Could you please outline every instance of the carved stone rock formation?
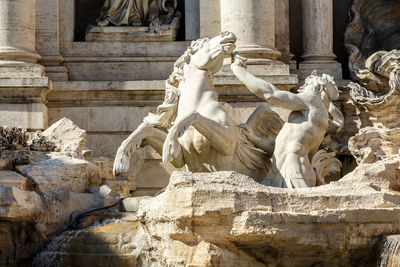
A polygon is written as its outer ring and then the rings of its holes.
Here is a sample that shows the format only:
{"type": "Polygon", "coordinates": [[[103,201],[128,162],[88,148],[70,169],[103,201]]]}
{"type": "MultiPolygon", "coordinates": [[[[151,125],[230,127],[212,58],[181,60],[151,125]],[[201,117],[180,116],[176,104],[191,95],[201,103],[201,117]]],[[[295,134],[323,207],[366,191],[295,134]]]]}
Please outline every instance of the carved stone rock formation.
{"type": "Polygon", "coordinates": [[[350,72],[355,76],[359,71],[364,69],[366,59],[377,51],[384,50],[388,51],[394,49],[400,49],[400,2],[391,0],[355,0],[351,9],[352,19],[345,32],[345,45],[349,52],[349,64],[350,72]]]}
{"type": "Polygon", "coordinates": [[[86,146],[86,137],[87,135],[85,130],[81,129],[70,120],[66,118],[62,118],[62,119],[58,121],[45,130],[42,135],[47,141],[55,145],[56,150],[54,151],[60,152],[68,156],[77,157],[82,157],[82,151],[87,149],[86,146]]]}
{"type": "Polygon", "coordinates": [[[20,265],[30,261],[32,256],[44,245],[49,237],[65,229],[77,215],[85,211],[120,202],[120,193],[105,195],[95,190],[88,194],[89,189],[98,187],[102,181],[106,183],[102,173],[101,168],[86,160],[70,157],[82,155],[81,151],[86,143],[86,132],[80,129],[68,119],[63,119],[42,133],[37,133],[31,140],[28,136],[25,129],[14,127],[0,127],[0,134],[1,149],[0,154],[0,265],[20,265]]]}
{"type": "Polygon", "coordinates": [[[358,111],[360,120],[359,124],[360,130],[348,140],[348,147],[350,151],[360,165],[352,174],[362,173],[362,169],[380,168],[382,161],[393,159],[399,161],[400,131],[400,111],[399,107],[400,101],[400,50],[393,50],[389,52],[383,51],[377,52],[371,55],[366,61],[365,69],[358,72],[357,77],[360,83],[350,83],[349,88],[351,89],[350,94],[355,107],[358,111]],[[364,164],[372,164],[372,166],[368,166],[364,164]]]}
{"type": "Polygon", "coordinates": [[[349,148],[351,152],[356,159],[358,163],[373,163],[381,160],[393,158],[399,158],[400,140],[400,128],[388,129],[384,129],[372,127],[366,127],[361,129],[360,129],[358,133],[354,136],[350,138],[349,143],[349,148]]]}
{"type": "MultiPolygon", "coordinates": [[[[322,266],[363,266],[374,261],[376,243],[380,234],[400,231],[399,216],[400,193],[390,189],[384,170],[380,168],[375,174],[381,178],[373,180],[374,169],[370,169],[370,180],[340,181],[314,188],[304,188],[294,190],[262,186],[248,177],[234,172],[193,173],[173,172],[167,190],[156,197],[141,199],[138,213],[109,214],[112,220],[103,221],[102,225],[66,232],[55,238],[45,250],[36,257],[36,262],[47,266],[88,262],[93,265],[108,264],[133,266],[138,265],[157,266],[314,266],[318,264],[322,266]]],[[[394,168],[385,168],[388,172],[394,168]]]]}
{"type": "Polygon", "coordinates": [[[400,122],[398,119],[400,114],[400,110],[398,107],[400,103],[400,50],[393,50],[389,52],[383,51],[376,52],[366,60],[365,68],[356,75],[360,83],[351,83],[347,86],[351,89],[350,94],[356,105],[359,109],[361,113],[365,113],[364,120],[361,122],[363,126],[371,126],[390,129],[400,126],[400,122]]]}

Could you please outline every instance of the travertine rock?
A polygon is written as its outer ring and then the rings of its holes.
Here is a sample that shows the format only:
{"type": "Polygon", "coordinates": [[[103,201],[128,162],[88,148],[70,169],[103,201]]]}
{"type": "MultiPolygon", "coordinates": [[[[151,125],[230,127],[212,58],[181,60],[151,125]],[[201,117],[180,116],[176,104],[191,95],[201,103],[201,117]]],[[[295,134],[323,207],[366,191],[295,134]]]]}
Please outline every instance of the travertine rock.
{"type": "Polygon", "coordinates": [[[394,158],[399,158],[400,138],[400,128],[387,129],[383,129],[374,127],[366,127],[361,129],[360,129],[358,133],[354,136],[350,138],[348,143],[349,149],[359,164],[362,163],[371,163],[376,162],[380,160],[394,158]]]}
{"type": "Polygon", "coordinates": [[[102,181],[103,184],[110,180],[116,179],[115,178],[112,172],[114,159],[109,157],[97,157],[90,161],[92,162],[97,166],[98,166],[100,170],[100,174],[102,181]]]}
{"type": "Polygon", "coordinates": [[[27,189],[32,187],[32,181],[29,180],[25,177],[13,171],[6,171],[2,170],[4,171],[0,171],[0,187],[9,186],[18,188],[22,190],[27,190],[27,189]]]}
{"type": "Polygon", "coordinates": [[[50,159],[25,165],[16,166],[16,170],[23,175],[33,180],[37,185],[38,190],[51,189],[60,189],[78,192],[83,192],[88,188],[99,186],[101,179],[100,181],[99,169],[96,165],[81,159],[63,157],[63,158],[50,159]]]}
{"type": "MultiPolygon", "coordinates": [[[[221,247],[237,254],[239,249],[267,266],[310,266],[318,262],[324,265],[343,266],[358,265],[364,262],[371,262],[374,241],[382,233],[400,231],[400,225],[398,221],[400,193],[384,190],[378,191],[376,187],[365,183],[351,184],[339,181],[329,185],[308,189],[287,190],[261,186],[245,177],[228,171],[210,174],[198,174],[174,173],[166,192],[154,198],[143,201],[138,213],[139,218],[154,238],[158,237],[162,239],[154,245],[163,248],[159,261],[163,263],[190,264],[192,259],[177,252],[183,250],[181,241],[197,248],[200,244],[200,240],[205,240],[216,246],[221,247]]],[[[209,253],[202,258],[210,257],[209,253]]]]}
{"type": "Polygon", "coordinates": [[[45,189],[40,193],[47,208],[48,209],[45,215],[35,219],[37,231],[40,231],[43,236],[50,236],[69,227],[70,224],[81,214],[89,211],[98,209],[103,207],[107,204],[114,204],[120,200],[105,198],[98,194],[92,193],[81,193],[64,190],[52,189],[45,189]]]}
{"type": "Polygon", "coordinates": [[[400,231],[400,223],[398,219],[400,215],[400,193],[387,189],[385,176],[380,173],[381,181],[341,181],[314,188],[291,189],[267,187],[255,182],[249,177],[233,172],[195,173],[174,172],[170,179],[170,183],[165,192],[155,197],[142,199],[136,218],[127,212],[125,217],[81,230],[65,233],[57,237],[37,259],[49,264],[85,262],[88,258],[93,265],[112,261],[114,265],[178,266],[314,266],[318,264],[322,266],[360,266],[374,262],[374,245],[380,234],[400,231]]]}
{"type": "Polygon", "coordinates": [[[6,150],[2,150],[4,151],[0,151],[1,154],[0,159],[0,170],[12,170],[13,168],[13,156],[11,152],[6,150]]]}
{"type": "Polygon", "coordinates": [[[29,164],[32,160],[32,152],[28,150],[17,150],[13,152],[13,162],[14,166],[23,165],[29,164]]]}
{"type": "Polygon", "coordinates": [[[364,163],[359,164],[354,171],[341,178],[340,183],[356,184],[357,183],[365,183],[375,187],[378,190],[382,189],[389,190],[393,190],[400,191],[400,159],[398,158],[394,159],[387,158],[377,161],[372,164],[364,163]]]}
{"type": "Polygon", "coordinates": [[[365,67],[357,72],[357,78],[359,83],[350,82],[348,86],[351,90],[350,95],[353,100],[356,107],[360,113],[364,113],[361,122],[361,127],[370,126],[381,128],[391,128],[400,127],[400,123],[398,119],[400,113],[398,107],[400,100],[400,50],[394,50],[390,51],[379,51],[371,55],[365,62],[365,67]]]}
{"type": "Polygon", "coordinates": [[[82,157],[82,151],[86,149],[86,131],[82,130],[77,126],[70,120],[65,117],[52,125],[41,134],[46,138],[48,142],[53,143],[56,147],[56,151],[61,152],[66,155],[76,157],[82,157]]]}
{"type": "Polygon", "coordinates": [[[99,167],[85,160],[67,157],[61,153],[24,150],[2,150],[1,159],[11,161],[11,168],[16,171],[6,170],[0,170],[0,241],[0,265],[18,265],[22,264],[45,244],[48,237],[68,227],[74,219],[84,212],[110,205],[114,205],[120,201],[120,194],[103,194],[99,192],[85,193],[88,189],[99,185],[101,181],[99,173],[99,167]]]}
{"type": "Polygon", "coordinates": [[[44,216],[46,209],[40,197],[36,192],[30,191],[22,190],[18,188],[10,186],[2,186],[0,189],[0,218],[7,220],[20,221],[34,221],[36,217],[44,216]]]}
{"type": "Polygon", "coordinates": [[[124,211],[130,212],[134,212],[138,211],[140,203],[143,199],[146,199],[150,197],[148,196],[145,196],[141,197],[135,197],[125,198],[122,202],[122,207],[124,211]]]}

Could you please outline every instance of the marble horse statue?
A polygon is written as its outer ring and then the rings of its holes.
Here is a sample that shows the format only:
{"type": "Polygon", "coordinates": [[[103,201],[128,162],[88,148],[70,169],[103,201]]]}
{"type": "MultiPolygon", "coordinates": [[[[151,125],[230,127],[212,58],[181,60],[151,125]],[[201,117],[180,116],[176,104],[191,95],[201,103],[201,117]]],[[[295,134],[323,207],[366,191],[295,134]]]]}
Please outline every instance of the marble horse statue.
{"type": "Polygon", "coordinates": [[[260,182],[264,179],[269,167],[269,159],[274,149],[274,140],[283,124],[279,116],[268,108],[263,106],[258,107],[251,115],[245,124],[236,125],[218,102],[218,96],[213,83],[213,75],[222,68],[224,59],[231,57],[235,48],[236,36],[229,32],[223,32],[222,34],[211,39],[205,38],[194,41],[186,51],[174,64],[174,70],[166,82],[166,89],[164,101],[157,109],[157,114],[150,113],[137,128],[120,146],[115,157],[113,172],[115,176],[128,172],[130,156],[140,147],[151,145],[162,157],[163,162],[170,162],[179,169],[186,165],[188,170],[194,172],[206,172],[231,170],[247,175],[260,182]]]}

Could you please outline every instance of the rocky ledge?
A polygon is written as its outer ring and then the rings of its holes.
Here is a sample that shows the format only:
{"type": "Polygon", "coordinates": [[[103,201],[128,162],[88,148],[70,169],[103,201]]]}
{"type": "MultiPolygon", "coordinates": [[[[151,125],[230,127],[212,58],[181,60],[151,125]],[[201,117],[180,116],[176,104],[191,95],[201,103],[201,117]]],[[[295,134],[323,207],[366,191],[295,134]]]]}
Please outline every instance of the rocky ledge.
{"type": "MultiPolygon", "coordinates": [[[[64,233],[36,258],[36,266],[47,266],[85,262],[90,266],[106,265],[123,266],[300,266],[365,266],[374,265],[376,261],[376,248],[380,235],[400,231],[400,193],[392,190],[391,186],[398,182],[398,168],[382,168],[387,171],[384,175],[377,164],[376,176],[386,175],[391,183],[376,178],[372,172],[367,176],[360,177],[352,173],[337,182],[315,188],[287,189],[269,187],[256,183],[249,177],[233,172],[197,173],[174,172],[165,191],[156,197],[141,199],[138,213],[121,213],[112,220],[106,220],[100,225],[64,233]]],[[[396,164],[390,161],[382,164],[396,164]]]]}
{"type": "Polygon", "coordinates": [[[0,127],[0,266],[21,266],[25,264],[30,266],[33,256],[44,247],[51,237],[67,229],[79,214],[95,209],[119,203],[121,195],[113,191],[105,185],[99,186],[106,180],[104,176],[104,169],[84,159],[84,151],[86,147],[86,132],[74,125],[72,121],[64,118],[43,132],[37,132],[34,137],[29,137],[25,130],[15,127],[0,127]]]}

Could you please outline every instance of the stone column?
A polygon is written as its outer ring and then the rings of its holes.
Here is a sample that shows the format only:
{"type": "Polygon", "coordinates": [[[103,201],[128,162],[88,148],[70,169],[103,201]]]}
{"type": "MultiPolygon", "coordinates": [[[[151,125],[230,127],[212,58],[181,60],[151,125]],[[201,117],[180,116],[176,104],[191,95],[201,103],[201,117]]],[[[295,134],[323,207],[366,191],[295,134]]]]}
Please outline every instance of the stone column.
{"type": "Polygon", "coordinates": [[[63,81],[68,80],[68,72],[66,67],[61,65],[64,59],[60,53],[60,39],[59,14],[58,10],[60,5],[58,0],[48,1],[50,0],[36,0],[36,36],[35,49],[41,56],[39,63],[45,67],[45,72],[47,77],[54,81],[63,81]]]}
{"type": "MultiPolygon", "coordinates": [[[[11,76],[43,76],[43,67],[35,63],[40,59],[40,55],[35,52],[35,0],[0,0],[0,68],[12,71],[11,76]],[[12,70],[11,67],[18,67],[17,71],[12,70]],[[21,68],[21,66],[27,67],[29,68],[21,68]]],[[[0,73],[1,77],[9,77],[10,73],[7,71],[1,71],[0,73]]]]}
{"type": "Polygon", "coordinates": [[[296,63],[293,59],[292,61],[293,55],[290,50],[290,27],[289,20],[290,22],[289,7],[289,0],[275,0],[275,17],[278,19],[275,19],[275,43],[276,49],[280,51],[282,55],[280,60],[285,63],[290,65],[291,69],[296,67],[296,63]]]}
{"type": "Polygon", "coordinates": [[[220,0],[199,0],[200,30],[200,38],[208,37],[211,38],[220,34],[221,33],[221,29],[220,4],[220,0]]]}
{"type": "Polygon", "coordinates": [[[0,0],[0,100],[2,108],[0,112],[0,125],[4,125],[11,124],[33,129],[43,128],[47,123],[46,118],[46,108],[42,102],[42,94],[43,90],[47,90],[49,86],[48,78],[44,77],[44,67],[36,63],[40,59],[40,55],[35,51],[35,0],[0,0]]]}
{"type": "Polygon", "coordinates": [[[271,62],[271,59],[276,60],[280,58],[281,54],[275,47],[275,0],[221,0],[221,27],[222,31],[230,31],[235,33],[238,39],[237,44],[238,45],[237,50],[249,59],[248,64],[267,64],[271,62]]]}
{"type": "Polygon", "coordinates": [[[301,76],[308,75],[315,69],[319,71],[333,75],[337,79],[341,79],[341,65],[335,61],[336,56],[333,52],[333,0],[303,0],[302,3],[303,33],[303,46],[304,52],[302,56],[304,61],[300,64],[301,76]]]}

